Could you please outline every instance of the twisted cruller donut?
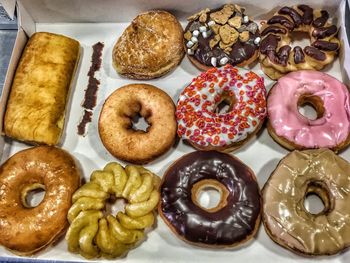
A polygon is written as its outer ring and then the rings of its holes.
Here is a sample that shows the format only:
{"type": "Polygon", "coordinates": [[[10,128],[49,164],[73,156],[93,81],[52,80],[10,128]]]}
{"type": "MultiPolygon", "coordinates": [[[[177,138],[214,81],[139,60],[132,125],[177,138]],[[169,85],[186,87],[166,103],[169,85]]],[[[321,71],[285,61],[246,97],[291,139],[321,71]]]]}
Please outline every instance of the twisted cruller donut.
{"type": "Polygon", "coordinates": [[[262,71],[272,79],[277,79],[287,73],[293,71],[304,69],[309,69],[320,70],[326,65],[331,63],[334,59],[340,46],[340,41],[336,38],[338,30],[337,26],[333,25],[329,22],[329,15],[327,11],[323,10],[314,10],[310,7],[306,5],[299,5],[291,7],[283,7],[271,18],[267,22],[261,29],[261,33],[262,39],[260,47],[260,60],[262,71]],[[292,41],[291,36],[291,32],[308,32],[310,37],[310,45],[303,48],[297,46],[293,48],[289,45],[292,41]]]}
{"type": "Polygon", "coordinates": [[[113,162],[106,165],[103,170],[94,171],[91,176],[90,181],[84,185],[73,194],[73,204],[68,213],[68,218],[70,225],[66,237],[69,251],[80,254],[86,258],[91,258],[102,256],[109,258],[114,258],[123,255],[144,237],[144,229],[152,226],[155,220],[153,211],[157,206],[159,199],[159,189],[160,181],[159,177],[142,167],[138,166],[127,166],[124,168],[117,163],[113,162]],[[116,216],[105,215],[103,211],[107,201],[113,194],[117,198],[124,198],[127,202],[125,208],[125,212],[118,212],[116,216]]]}
{"type": "Polygon", "coordinates": [[[275,171],[272,174],[263,189],[263,221],[267,234],[278,244],[292,251],[306,255],[329,255],[337,253],[350,246],[350,226],[349,222],[350,212],[349,201],[350,203],[350,182],[349,178],[350,164],[345,160],[341,158],[328,149],[318,149],[316,150],[294,151],[281,160],[275,171]],[[315,194],[319,196],[324,204],[324,210],[317,214],[313,214],[306,210],[304,206],[304,199],[310,194],[315,194]]]}

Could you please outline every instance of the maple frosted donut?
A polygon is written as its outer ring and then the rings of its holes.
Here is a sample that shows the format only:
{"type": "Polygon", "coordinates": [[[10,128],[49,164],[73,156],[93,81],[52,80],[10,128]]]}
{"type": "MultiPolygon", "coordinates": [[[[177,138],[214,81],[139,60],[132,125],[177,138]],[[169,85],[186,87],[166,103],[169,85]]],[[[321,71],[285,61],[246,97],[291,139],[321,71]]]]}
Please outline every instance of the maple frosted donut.
{"type": "Polygon", "coordinates": [[[267,114],[266,103],[266,90],[264,84],[264,79],[253,72],[248,70],[235,68],[229,64],[221,68],[213,68],[193,79],[190,85],[186,87],[180,96],[177,104],[176,115],[178,126],[178,135],[187,141],[197,149],[207,150],[230,151],[241,146],[260,129],[267,114]]]}
{"type": "Polygon", "coordinates": [[[123,160],[133,163],[146,163],[154,159],[169,150],[175,141],[176,133],[175,106],[171,98],[162,90],[154,86],[146,84],[131,84],[122,87],[113,92],[106,100],[101,110],[98,127],[101,140],[103,144],[110,153],[117,158],[123,160]],[[146,131],[133,129],[132,118],[138,114],[143,117],[149,125],[146,131]]]}
{"type": "Polygon", "coordinates": [[[165,173],[161,185],[161,200],[159,204],[159,213],[165,222],[175,234],[183,240],[194,245],[209,247],[233,247],[242,244],[252,238],[256,233],[259,227],[261,210],[262,206],[259,187],[253,171],[238,159],[228,154],[214,151],[196,151],[182,157],[170,166],[165,173]],[[208,208],[204,207],[199,203],[198,198],[202,190],[209,188],[215,188],[221,195],[220,200],[216,207],[208,208]]]}
{"type": "Polygon", "coordinates": [[[313,149],[302,151],[294,151],[281,160],[277,167],[268,180],[263,189],[263,221],[267,234],[278,244],[294,252],[306,255],[329,255],[337,253],[350,246],[349,204],[350,200],[350,183],[349,178],[350,164],[330,150],[326,149],[313,149]],[[314,194],[321,198],[324,205],[324,210],[316,214],[309,212],[304,205],[304,200],[310,194],[314,194]]]}
{"type": "Polygon", "coordinates": [[[333,77],[325,73],[307,70],[290,73],[280,78],[270,91],[267,102],[269,119],[268,124],[268,130],[273,139],[288,149],[330,148],[336,151],[346,147],[350,142],[350,108],[349,91],[345,85],[333,77]],[[317,112],[317,119],[312,120],[299,113],[298,107],[307,104],[311,104],[317,112]]]}
{"type": "Polygon", "coordinates": [[[46,247],[59,238],[68,225],[67,216],[68,211],[71,205],[71,199],[74,192],[79,186],[80,182],[80,175],[73,158],[66,152],[58,148],[46,146],[41,146],[24,150],[17,153],[8,159],[0,168],[0,234],[0,244],[4,246],[12,252],[21,255],[30,255],[46,247]],[[26,198],[28,193],[37,189],[45,189],[45,195],[42,201],[36,207],[31,207],[28,203],[26,198]]]}

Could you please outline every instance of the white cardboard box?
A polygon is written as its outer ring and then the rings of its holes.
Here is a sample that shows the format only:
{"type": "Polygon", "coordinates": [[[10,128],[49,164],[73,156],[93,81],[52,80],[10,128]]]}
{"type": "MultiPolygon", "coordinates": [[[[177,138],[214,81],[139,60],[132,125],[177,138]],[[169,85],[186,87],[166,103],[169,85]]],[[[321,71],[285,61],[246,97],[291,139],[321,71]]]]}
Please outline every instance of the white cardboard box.
{"type": "MultiPolygon", "coordinates": [[[[103,1],[85,0],[27,0],[17,2],[19,14],[20,27],[1,99],[0,117],[3,115],[12,79],[22,51],[29,36],[37,31],[45,31],[63,34],[79,40],[82,47],[82,55],[71,99],[62,147],[70,152],[80,164],[84,177],[88,180],[93,170],[100,169],[108,162],[117,160],[103,147],[98,135],[97,122],[101,107],[105,99],[116,89],[126,84],[147,82],[166,91],[176,102],[181,91],[200,72],[185,58],[174,71],[159,79],[147,81],[136,81],[123,78],[116,73],[112,66],[111,54],[113,45],[133,18],[140,12],[152,9],[164,9],[174,13],[185,26],[187,16],[206,7],[218,7],[225,1],[195,0],[191,1],[153,0],[148,1],[138,0],[103,1]],[[84,111],[81,105],[88,80],[87,73],[91,63],[92,45],[99,41],[104,43],[102,67],[98,74],[98,78],[101,82],[97,97],[97,105],[94,110],[92,123],[88,127],[86,137],[78,136],[76,128],[84,111]]],[[[126,258],[117,260],[121,262],[212,262],[216,261],[259,262],[315,262],[319,260],[340,263],[350,262],[350,251],[335,256],[312,259],[298,256],[276,245],[266,234],[262,225],[255,240],[243,247],[236,249],[207,249],[191,246],[178,239],[158,216],[157,226],[140,246],[130,251],[126,258]]],[[[253,140],[232,154],[236,156],[253,169],[258,179],[260,187],[262,187],[280,159],[289,152],[272,140],[265,129],[253,140]]],[[[330,66],[326,67],[324,71],[349,84],[350,66],[350,51],[344,29],[344,16],[345,0],[324,1],[311,0],[302,2],[316,8],[320,7],[328,9],[341,26],[340,35],[343,45],[340,57],[330,66]]],[[[145,167],[161,176],[170,164],[181,156],[195,150],[181,141],[167,153],[145,167]]],[[[256,20],[265,19],[283,5],[276,0],[259,1],[259,0],[235,2],[247,8],[247,14],[256,20]]],[[[62,239],[58,244],[35,255],[30,260],[58,260],[85,261],[83,257],[67,252],[66,242],[62,239]]],[[[1,136],[0,150],[3,162],[15,153],[30,146],[1,136]]],[[[17,260],[15,255],[0,247],[0,261],[17,260]]],[[[10,13],[16,1],[6,1],[1,1],[10,13]]],[[[350,147],[339,154],[350,162],[350,147]]],[[[301,2],[288,0],[282,4],[290,6],[301,2]]],[[[265,82],[267,89],[271,88],[273,82],[266,77],[265,82]]],[[[252,70],[264,76],[257,63],[252,70]]]]}

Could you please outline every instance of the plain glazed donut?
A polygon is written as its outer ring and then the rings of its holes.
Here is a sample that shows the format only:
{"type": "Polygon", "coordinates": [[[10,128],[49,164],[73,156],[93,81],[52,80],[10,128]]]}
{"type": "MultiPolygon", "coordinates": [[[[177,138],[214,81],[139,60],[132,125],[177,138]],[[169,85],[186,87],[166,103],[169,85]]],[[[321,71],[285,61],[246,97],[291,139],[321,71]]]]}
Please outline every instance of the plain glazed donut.
{"type": "Polygon", "coordinates": [[[346,86],[335,78],[325,73],[314,71],[305,70],[305,71],[292,72],[280,78],[270,91],[268,97],[267,103],[268,111],[268,130],[273,139],[283,146],[290,150],[297,149],[299,150],[311,148],[330,148],[337,151],[349,145],[350,141],[350,95],[346,86]],[[298,107],[306,104],[311,104],[315,109],[317,113],[317,120],[312,120],[299,113],[298,107]]]}
{"type": "Polygon", "coordinates": [[[169,150],[175,141],[176,131],[175,108],[173,101],[165,92],[151,85],[145,84],[131,84],[122,87],[113,92],[106,100],[101,111],[98,124],[100,137],[107,150],[114,156],[119,159],[134,163],[146,163],[154,159],[169,150]],[[145,132],[141,130],[133,130],[131,120],[136,114],[140,114],[147,122],[149,126],[145,132]]]}
{"type": "Polygon", "coordinates": [[[230,155],[214,151],[197,151],[183,156],[170,166],[164,174],[161,186],[161,200],[159,206],[159,213],[165,222],[175,234],[183,240],[197,246],[214,247],[233,247],[242,244],[252,238],[255,234],[260,224],[261,202],[259,187],[256,181],[253,171],[239,160],[230,155]],[[220,202],[216,207],[209,209],[201,206],[198,202],[197,197],[200,191],[209,187],[216,188],[221,194],[221,198],[220,202]]]}
{"type": "Polygon", "coordinates": [[[235,68],[228,64],[221,68],[213,68],[201,74],[188,85],[181,94],[177,103],[176,116],[178,124],[178,135],[190,143],[191,145],[200,150],[215,150],[228,152],[240,147],[257,133],[261,127],[267,114],[266,103],[266,90],[264,84],[264,79],[253,72],[239,68],[235,68]],[[220,105],[226,103],[226,111],[220,111],[220,105]]]}
{"type": "Polygon", "coordinates": [[[46,247],[62,235],[68,224],[66,216],[71,205],[71,199],[74,192],[79,186],[80,182],[80,174],[73,159],[67,152],[55,147],[42,146],[20,151],[7,160],[0,168],[0,244],[4,246],[12,252],[19,255],[30,255],[46,247]],[[31,191],[40,188],[46,191],[44,198],[39,205],[35,207],[31,207],[27,204],[26,199],[27,193],[31,191]]]}
{"type": "Polygon", "coordinates": [[[307,5],[298,5],[291,7],[283,7],[272,17],[264,25],[261,30],[262,40],[260,46],[260,61],[261,67],[265,74],[272,79],[277,79],[289,72],[300,70],[320,70],[325,66],[331,63],[336,56],[340,47],[340,43],[337,37],[338,29],[336,25],[332,25],[329,20],[329,13],[325,10],[314,10],[307,5]],[[310,41],[310,45],[303,48],[299,46],[291,47],[292,37],[291,32],[305,32],[309,33],[310,41]]]}
{"type": "Polygon", "coordinates": [[[350,246],[350,230],[349,219],[350,209],[349,205],[350,199],[350,183],[349,178],[350,164],[345,160],[341,158],[328,149],[318,149],[316,150],[294,151],[281,160],[279,164],[268,180],[263,189],[263,221],[267,234],[278,244],[294,252],[305,255],[329,255],[337,253],[350,246]],[[304,206],[304,200],[310,194],[315,194],[319,196],[324,204],[324,210],[317,214],[313,214],[306,210],[304,206]]]}

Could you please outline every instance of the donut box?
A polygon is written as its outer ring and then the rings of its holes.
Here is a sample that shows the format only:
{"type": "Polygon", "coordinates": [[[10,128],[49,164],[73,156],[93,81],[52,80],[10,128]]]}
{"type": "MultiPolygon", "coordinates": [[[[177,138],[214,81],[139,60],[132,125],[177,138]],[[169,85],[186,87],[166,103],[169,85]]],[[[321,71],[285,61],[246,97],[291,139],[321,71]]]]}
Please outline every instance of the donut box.
{"type": "MultiPolygon", "coordinates": [[[[114,44],[133,18],[143,11],[158,9],[168,10],[177,17],[185,29],[187,17],[206,7],[218,7],[227,1],[170,1],[129,1],[123,0],[115,2],[109,1],[61,1],[27,0],[25,1],[0,1],[11,15],[16,7],[19,24],[19,30],[17,36],[0,101],[1,131],[3,123],[4,114],[13,78],[22,52],[30,36],[37,32],[52,32],[70,37],[80,42],[80,58],[72,85],[66,115],[66,121],[60,146],[74,156],[85,179],[88,180],[92,171],[102,169],[108,162],[117,161],[125,165],[126,163],[115,158],[108,152],[101,141],[98,130],[98,119],[105,100],[113,91],[127,84],[144,83],[154,85],[168,94],[176,104],[182,90],[201,72],[185,57],[175,70],[158,79],[146,80],[131,80],[118,75],[113,68],[112,55],[114,44]],[[79,126],[84,116],[85,95],[91,79],[88,75],[92,64],[91,59],[94,52],[101,52],[101,63],[93,76],[99,83],[96,93],[96,105],[90,110],[92,122],[86,123],[84,135],[79,134],[79,126]]],[[[148,233],[146,241],[128,253],[126,257],[117,259],[121,262],[185,262],[189,261],[196,262],[230,261],[235,260],[253,262],[295,262],[314,262],[321,259],[330,262],[350,262],[350,251],[332,256],[309,258],[302,257],[280,247],[270,239],[261,225],[255,238],[241,247],[228,249],[201,248],[185,243],[174,235],[158,215],[155,229],[148,233]]],[[[281,159],[290,152],[279,145],[269,135],[265,126],[255,137],[242,147],[231,153],[242,161],[254,171],[261,189],[281,159]]],[[[350,43],[346,34],[346,20],[350,18],[345,15],[347,0],[327,1],[312,0],[304,3],[316,8],[324,8],[335,18],[340,29],[339,36],[342,46],[339,57],[322,71],[327,73],[350,86],[350,43]]],[[[30,257],[19,257],[0,246],[0,262],[42,262],[47,260],[62,261],[89,261],[78,254],[68,252],[66,241],[62,238],[54,245],[30,257]]],[[[196,150],[179,139],[168,152],[144,166],[161,177],[174,161],[196,150]]],[[[277,11],[282,5],[279,1],[268,0],[263,3],[253,0],[248,2],[240,1],[234,2],[246,7],[246,14],[259,24],[277,11]]],[[[1,135],[0,142],[1,163],[5,162],[9,157],[21,150],[27,149],[31,146],[1,135]]],[[[264,78],[266,89],[270,90],[274,82],[264,75],[258,63],[254,63],[251,69],[264,78]]],[[[350,162],[350,149],[349,147],[338,154],[350,162]]],[[[290,6],[301,3],[297,1],[284,1],[283,5],[290,6]]],[[[300,39],[300,45],[308,45],[308,40],[300,39]]],[[[204,196],[203,202],[207,202],[212,196],[204,196]]],[[[102,257],[94,261],[109,261],[102,257]]],[[[310,200],[315,204],[316,200],[310,200]]]]}

